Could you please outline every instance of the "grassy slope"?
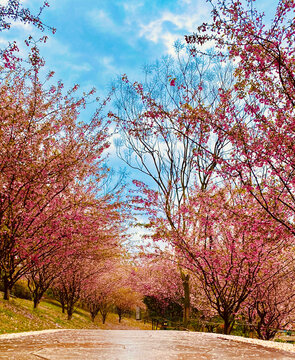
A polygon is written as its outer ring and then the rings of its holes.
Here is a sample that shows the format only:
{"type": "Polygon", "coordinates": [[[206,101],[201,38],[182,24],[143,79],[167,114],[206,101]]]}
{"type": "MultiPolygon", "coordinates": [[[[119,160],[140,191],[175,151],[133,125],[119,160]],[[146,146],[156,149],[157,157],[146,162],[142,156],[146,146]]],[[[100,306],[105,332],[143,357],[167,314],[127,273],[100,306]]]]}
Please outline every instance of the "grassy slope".
{"type": "Polygon", "coordinates": [[[72,320],[68,321],[66,314],[62,314],[61,308],[57,302],[53,301],[42,301],[37,309],[33,310],[33,305],[31,301],[21,299],[13,298],[8,301],[4,301],[2,298],[2,294],[0,292],[0,334],[18,332],[38,330],[62,328],[93,329],[97,328],[106,329],[151,329],[151,325],[136,321],[135,319],[123,318],[121,324],[118,323],[118,316],[114,314],[109,314],[106,321],[106,324],[102,324],[100,315],[98,315],[93,324],[90,319],[89,314],[85,311],[79,308],[74,314],[72,320]]]}

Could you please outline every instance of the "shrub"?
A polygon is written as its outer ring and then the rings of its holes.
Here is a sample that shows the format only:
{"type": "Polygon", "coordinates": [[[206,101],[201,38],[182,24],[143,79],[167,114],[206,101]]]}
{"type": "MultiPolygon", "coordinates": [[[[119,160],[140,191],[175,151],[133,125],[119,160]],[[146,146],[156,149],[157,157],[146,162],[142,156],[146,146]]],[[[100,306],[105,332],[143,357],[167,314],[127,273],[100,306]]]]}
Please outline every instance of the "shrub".
{"type": "Polygon", "coordinates": [[[31,294],[28,288],[27,284],[25,280],[19,280],[14,286],[11,293],[14,296],[18,298],[30,300],[32,299],[31,294]]]}

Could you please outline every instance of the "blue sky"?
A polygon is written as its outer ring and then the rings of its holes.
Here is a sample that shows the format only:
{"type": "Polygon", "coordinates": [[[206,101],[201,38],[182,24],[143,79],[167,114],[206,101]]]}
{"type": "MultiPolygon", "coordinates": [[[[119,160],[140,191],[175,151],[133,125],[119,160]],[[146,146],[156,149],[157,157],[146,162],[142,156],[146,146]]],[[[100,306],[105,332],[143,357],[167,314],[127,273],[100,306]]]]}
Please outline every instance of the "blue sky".
{"type": "MultiPolygon", "coordinates": [[[[45,58],[47,71],[52,70],[56,73],[55,80],[62,80],[68,89],[75,84],[79,84],[84,91],[95,87],[99,96],[103,99],[109,91],[112,80],[120,75],[125,74],[133,81],[141,79],[141,69],[145,64],[149,64],[168,54],[173,55],[173,44],[177,39],[184,40],[184,35],[192,33],[203,21],[209,20],[211,7],[205,0],[48,0],[50,7],[45,9],[42,15],[42,19],[46,24],[56,28],[57,32],[53,35],[48,31],[44,31],[49,38],[47,43],[41,47],[41,55],[45,58]]],[[[10,30],[0,33],[0,47],[4,48],[7,41],[16,40],[21,50],[25,49],[24,40],[30,33],[37,40],[43,33],[29,24],[15,23],[10,30]]],[[[23,6],[31,8],[32,13],[36,13],[44,0],[22,0],[23,6]]],[[[256,4],[265,9],[266,0],[258,0],[256,4]]],[[[5,4],[6,0],[0,0],[0,4],[5,4]]]]}
{"type": "Polygon", "coordinates": [[[161,56],[172,52],[173,43],[178,38],[183,38],[183,35],[194,30],[201,19],[201,13],[206,14],[209,7],[196,1],[180,0],[176,1],[170,0],[161,1],[157,0],[83,0],[51,0],[51,9],[46,12],[46,19],[57,28],[57,33],[48,44],[52,49],[48,55],[48,61],[55,63],[67,78],[84,86],[93,85],[99,89],[105,89],[114,75],[126,73],[130,76],[136,78],[143,64],[148,63],[161,56]]]}
{"type": "MultiPolygon", "coordinates": [[[[55,71],[58,79],[62,79],[68,86],[74,83],[79,83],[84,88],[96,87],[100,94],[106,93],[111,80],[117,75],[125,73],[134,80],[139,78],[141,68],[144,64],[149,63],[162,56],[173,53],[173,42],[178,39],[183,40],[184,35],[193,32],[200,23],[208,16],[210,9],[204,0],[71,0],[49,0],[50,6],[44,12],[42,18],[46,24],[56,27],[57,31],[55,35],[49,34],[48,43],[42,47],[42,54],[45,58],[48,68],[55,71]]],[[[37,39],[40,33],[30,25],[15,24],[10,32],[2,32],[0,39],[1,44],[9,39],[18,39],[21,45],[24,35],[31,34],[37,39]]],[[[38,9],[43,0],[23,0],[24,5],[32,9],[38,9]]],[[[6,1],[0,0],[1,4],[6,1]]]]}
{"type": "MultiPolygon", "coordinates": [[[[46,60],[46,69],[56,71],[55,79],[64,81],[67,89],[77,83],[83,91],[95,87],[100,98],[105,97],[111,86],[111,81],[118,76],[126,73],[132,80],[140,80],[142,67],[168,54],[173,55],[173,44],[177,39],[184,40],[184,35],[193,32],[200,23],[209,17],[210,7],[204,0],[63,0],[48,0],[50,7],[45,9],[42,15],[42,19],[46,24],[58,29],[54,35],[47,31],[44,32],[49,38],[47,43],[41,47],[41,54],[46,60]]],[[[0,46],[4,48],[4,43],[9,40],[17,40],[21,50],[25,49],[23,41],[30,33],[36,40],[43,34],[31,25],[27,24],[15,23],[9,31],[5,31],[0,34],[0,46]]],[[[39,8],[43,2],[42,0],[23,0],[24,7],[29,7],[33,13],[37,13],[39,8]]],[[[112,155],[112,164],[117,167],[123,165],[112,155]]],[[[114,154],[116,149],[112,146],[110,151],[114,154]]],[[[2,4],[8,0],[0,0],[2,4]]]]}
{"type": "MultiPolygon", "coordinates": [[[[54,35],[48,31],[44,33],[49,36],[48,42],[41,47],[41,55],[46,59],[46,69],[56,71],[55,81],[62,80],[68,89],[75,84],[81,85],[81,90],[85,91],[95,87],[99,96],[103,99],[109,91],[112,80],[120,75],[125,74],[133,81],[141,79],[141,70],[144,65],[149,64],[168,54],[173,55],[173,44],[177,39],[184,40],[184,35],[192,33],[203,21],[209,20],[211,7],[205,0],[48,0],[50,7],[45,9],[42,15],[42,20],[47,24],[58,29],[54,35]]],[[[10,30],[0,33],[0,47],[4,48],[6,42],[16,40],[21,50],[25,49],[24,40],[30,33],[37,40],[43,33],[29,24],[15,23],[10,30]]],[[[37,13],[44,0],[22,0],[23,6],[30,8],[33,13],[37,13]]],[[[257,4],[261,8],[268,8],[264,5],[270,0],[258,0],[257,4]]],[[[0,0],[0,4],[5,4],[6,0],[0,0]]]]}

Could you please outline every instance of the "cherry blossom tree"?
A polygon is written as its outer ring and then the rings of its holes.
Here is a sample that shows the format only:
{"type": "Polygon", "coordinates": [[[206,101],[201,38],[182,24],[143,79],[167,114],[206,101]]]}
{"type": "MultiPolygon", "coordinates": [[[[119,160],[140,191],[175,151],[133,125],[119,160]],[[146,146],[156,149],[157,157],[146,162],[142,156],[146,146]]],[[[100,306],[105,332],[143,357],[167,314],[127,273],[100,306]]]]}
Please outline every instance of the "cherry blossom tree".
{"type": "Polygon", "coordinates": [[[53,291],[56,295],[57,300],[61,300],[62,309],[64,312],[64,308],[66,308],[67,314],[67,319],[71,320],[75,307],[76,303],[80,300],[83,292],[83,286],[86,282],[89,277],[86,266],[82,266],[82,264],[76,261],[67,267],[67,271],[55,282],[53,291]]]}
{"type": "Polygon", "coordinates": [[[86,306],[90,313],[93,322],[100,311],[102,318],[103,325],[105,323],[108,313],[117,307],[120,320],[125,311],[126,311],[135,304],[135,299],[139,299],[139,294],[136,298],[134,290],[129,286],[128,288],[130,276],[130,265],[124,261],[124,259],[119,252],[112,258],[110,258],[106,261],[105,256],[101,263],[101,271],[95,276],[93,276],[83,294],[82,301],[86,306]]]}
{"type": "Polygon", "coordinates": [[[104,325],[108,314],[113,307],[113,295],[119,286],[116,276],[112,270],[107,272],[103,272],[99,277],[95,278],[91,285],[88,289],[84,294],[84,301],[88,308],[91,315],[93,322],[96,316],[100,311],[102,318],[102,322],[104,325]]]}
{"type": "Polygon", "coordinates": [[[142,294],[139,293],[134,291],[131,287],[128,287],[124,286],[126,287],[121,287],[114,293],[113,297],[113,301],[118,317],[119,323],[121,322],[123,315],[136,309],[136,307],[139,307],[143,309],[146,307],[142,301],[142,294]]]}
{"type": "Polygon", "coordinates": [[[53,291],[57,300],[61,303],[63,312],[66,308],[68,320],[71,320],[76,304],[80,301],[86,305],[90,312],[93,322],[99,310],[101,312],[103,319],[103,323],[105,323],[106,317],[112,306],[112,295],[115,288],[110,280],[110,275],[108,271],[113,267],[113,260],[109,259],[105,262],[104,254],[100,254],[101,258],[99,262],[97,255],[90,257],[90,255],[80,253],[75,256],[69,257],[67,260],[67,265],[62,273],[56,280],[53,285],[53,291]]]}
{"type": "Polygon", "coordinates": [[[32,266],[29,270],[28,274],[26,275],[28,282],[28,287],[32,295],[33,303],[33,307],[36,308],[40,302],[45,293],[49,288],[53,284],[54,280],[58,278],[62,272],[61,261],[57,259],[53,259],[53,257],[50,257],[50,262],[42,263],[37,266],[32,266]]]}
{"type": "Polygon", "coordinates": [[[16,20],[20,21],[24,23],[31,23],[42,31],[48,27],[41,21],[40,16],[45,8],[50,6],[47,1],[43,3],[39,10],[39,11],[36,15],[32,14],[28,8],[24,8],[21,4],[21,1],[17,0],[8,0],[6,5],[0,5],[0,14],[1,18],[0,23],[0,31],[6,30],[11,27],[11,22],[16,20]]]}
{"type": "MultiPolygon", "coordinates": [[[[155,186],[155,192],[147,188],[144,183],[134,181],[141,193],[133,199],[138,202],[138,210],[141,206],[146,210],[150,211],[149,215],[154,216],[150,202],[156,200],[157,204],[157,217],[167,218],[170,228],[177,228],[180,233],[186,233],[186,225],[179,209],[187,201],[189,190],[194,182],[199,182],[203,190],[207,187],[213,175],[217,165],[216,158],[222,153],[226,140],[217,138],[212,132],[203,116],[205,104],[213,109],[218,107],[218,86],[228,87],[231,82],[231,71],[229,67],[217,68],[216,62],[202,58],[197,59],[187,53],[185,47],[179,42],[176,46],[176,61],[171,58],[164,59],[151,66],[147,67],[145,73],[146,81],[142,84],[136,82],[131,84],[126,76],[117,85],[115,93],[117,97],[115,104],[118,109],[118,114],[109,114],[119,125],[123,140],[118,150],[120,157],[132,168],[141,172],[146,177],[152,179],[155,186]]],[[[179,268],[185,289],[184,318],[184,323],[187,324],[190,310],[189,275],[179,268]]]]}
{"type": "Polygon", "coordinates": [[[121,247],[119,240],[122,227],[119,223],[124,219],[118,212],[118,204],[114,202],[110,205],[109,200],[109,196],[94,197],[93,194],[85,194],[79,196],[75,196],[75,205],[70,208],[64,216],[60,215],[56,226],[52,226],[53,232],[45,234],[51,238],[55,237],[54,246],[50,246],[48,241],[44,244],[33,265],[27,269],[27,275],[29,287],[31,291],[34,302],[34,307],[36,307],[45,292],[58,277],[62,276],[73,265],[69,264],[68,257],[72,262],[76,262],[79,257],[88,259],[92,258],[95,262],[97,267],[100,262],[104,263],[120,253],[121,247]]]}
{"type": "Polygon", "coordinates": [[[50,237],[58,226],[59,217],[75,205],[75,201],[66,201],[72,193],[76,183],[83,182],[88,183],[89,191],[98,187],[98,183],[90,179],[101,179],[105,176],[100,166],[102,152],[108,145],[106,140],[107,132],[100,118],[99,109],[89,123],[77,122],[77,118],[80,111],[85,105],[87,96],[79,99],[75,98],[76,86],[63,96],[62,83],[45,90],[33,68],[33,71],[21,70],[9,73],[0,87],[1,109],[1,127],[0,140],[1,144],[0,163],[1,172],[0,185],[0,214],[1,234],[0,257],[1,276],[4,283],[4,297],[8,299],[10,290],[15,282],[24,275],[40,255],[43,248],[48,252],[47,244],[54,248],[60,239],[59,235],[50,237]]]}
{"type": "MultiPolygon", "coordinates": [[[[216,187],[205,192],[198,190],[195,194],[191,194],[189,205],[181,210],[186,217],[187,229],[186,236],[180,236],[177,231],[168,233],[167,227],[163,226],[158,230],[158,236],[164,239],[170,237],[170,242],[174,240],[178,253],[177,258],[182,260],[181,265],[189,270],[193,276],[197,277],[204,293],[211,306],[224,321],[224,333],[229,334],[232,329],[237,315],[248,296],[254,291],[258,277],[263,284],[274,276],[269,267],[269,261],[276,258],[287,245],[288,234],[284,228],[278,228],[271,218],[265,218],[264,213],[246,192],[216,187]]],[[[289,248],[292,243],[289,235],[289,248]]]]}
{"type": "MultiPolygon", "coordinates": [[[[66,241],[66,246],[61,250],[61,255],[64,255],[64,261],[63,270],[54,283],[53,289],[57,296],[67,309],[69,321],[73,314],[75,304],[80,300],[86,303],[91,313],[93,320],[97,313],[97,305],[94,299],[98,293],[97,287],[103,283],[106,287],[106,283],[102,280],[107,276],[111,277],[117,264],[123,250],[122,243],[124,236],[122,224],[124,218],[121,213],[122,207],[118,209],[119,205],[115,202],[109,203],[109,195],[104,198],[93,197],[83,204],[82,211],[79,209],[80,214],[73,217],[70,223],[65,223],[65,230],[70,230],[70,241],[66,241]]],[[[103,308],[101,302],[99,302],[99,311],[103,308]]],[[[109,281],[112,286],[113,281],[109,281]]],[[[107,289],[103,287],[103,292],[107,289]]]]}
{"type": "MultiPolygon", "coordinates": [[[[295,307],[294,300],[295,294],[293,281],[294,277],[294,264],[290,263],[286,266],[278,269],[273,265],[271,270],[275,274],[268,280],[270,281],[260,283],[259,279],[254,291],[247,300],[242,312],[249,323],[251,328],[255,330],[259,338],[262,339],[269,340],[273,338],[280,329],[286,329],[294,322],[295,312],[295,307]]],[[[289,259],[289,254],[284,255],[289,259]]]]}
{"type": "Polygon", "coordinates": [[[212,22],[208,24],[203,24],[197,29],[196,33],[186,37],[187,42],[195,45],[193,52],[206,52],[206,44],[213,42],[223,55],[235,64],[235,86],[229,91],[220,90],[220,96],[224,105],[224,111],[217,116],[212,115],[211,122],[220,138],[226,135],[231,141],[231,150],[228,157],[220,159],[224,165],[224,175],[237,178],[243,186],[256,200],[268,215],[294,235],[294,101],[294,39],[295,35],[294,14],[295,5],[293,0],[289,1],[278,0],[273,19],[269,22],[265,21],[264,14],[256,10],[254,1],[250,0],[244,2],[227,0],[225,1],[209,1],[212,5],[212,22]]]}
{"type": "MultiPolygon", "coordinates": [[[[0,5],[0,32],[5,31],[10,29],[12,23],[16,21],[21,22],[25,24],[32,24],[42,32],[46,29],[50,31],[54,34],[56,29],[47,25],[42,21],[41,17],[42,13],[46,7],[49,7],[49,2],[45,1],[43,3],[36,14],[32,13],[29,8],[23,7],[20,0],[8,0],[6,5],[4,4],[0,5]]],[[[15,68],[17,63],[22,59],[16,55],[20,52],[16,41],[11,42],[5,49],[0,49],[0,57],[3,62],[4,68],[15,68]]],[[[41,58],[37,56],[38,52],[37,48],[33,46],[33,51],[31,54],[35,59],[33,60],[40,62],[41,58]]],[[[28,47],[34,42],[30,34],[28,38],[25,42],[28,47]]],[[[46,36],[40,39],[42,41],[46,41],[47,37],[46,36]]]]}
{"type": "MultiPolygon", "coordinates": [[[[209,1],[212,5],[212,22],[208,24],[204,23],[198,27],[196,33],[185,37],[188,43],[193,44],[192,53],[196,56],[201,53],[211,56],[207,51],[213,42],[223,60],[229,59],[235,66],[235,82],[233,87],[229,89],[219,88],[220,108],[217,112],[207,108],[206,117],[219,139],[225,138],[230,142],[226,151],[215,160],[221,165],[220,176],[232,182],[237,189],[241,187],[251,195],[265,212],[258,216],[267,221],[275,221],[272,225],[278,228],[278,239],[285,240],[287,249],[294,238],[294,148],[294,22],[294,1],[279,1],[272,21],[267,24],[263,15],[256,10],[252,0],[243,2],[227,0],[225,1],[209,1]]],[[[253,315],[255,319],[256,329],[260,337],[268,338],[274,335],[284,314],[292,311],[277,294],[280,292],[276,277],[272,276],[269,282],[265,280],[250,293],[257,299],[252,304],[253,315]]],[[[284,263],[280,263],[279,270],[284,269],[284,263]]],[[[266,258],[265,265],[271,268],[266,258]]],[[[295,292],[291,288],[290,297],[295,292]]],[[[277,248],[273,243],[272,250],[277,248]]],[[[273,253],[270,259],[276,258],[273,253]]]]}
{"type": "Polygon", "coordinates": [[[147,254],[145,249],[143,248],[144,252],[135,263],[135,267],[132,273],[132,279],[133,289],[144,296],[144,301],[147,306],[147,310],[153,310],[154,306],[157,307],[156,312],[164,317],[170,310],[172,305],[177,308],[183,309],[185,293],[177,259],[172,256],[166,251],[160,251],[147,254]]]}

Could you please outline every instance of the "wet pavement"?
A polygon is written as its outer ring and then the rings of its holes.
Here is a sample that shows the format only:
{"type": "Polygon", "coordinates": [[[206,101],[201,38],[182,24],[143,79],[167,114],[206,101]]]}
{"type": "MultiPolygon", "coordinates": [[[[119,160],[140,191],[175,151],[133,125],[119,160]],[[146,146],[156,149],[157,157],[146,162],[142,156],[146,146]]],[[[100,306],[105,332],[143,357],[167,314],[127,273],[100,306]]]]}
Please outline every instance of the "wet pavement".
{"type": "Polygon", "coordinates": [[[36,359],[61,360],[85,359],[90,360],[98,359],[109,360],[150,360],[154,359],[167,360],[191,360],[195,359],[202,360],[222,360],[227,359],[234,360],[251,359],[264,360],[268,359],[277,360],[287,360],[295,359],[295,353],[288,352],[259,345],[239,342],[224,338],[216,334],[170,331],[126,330],[64,330],[56,332],[51,332],[8,338],[0,335],[0,359],[19,360],[32,360],[36,359]]]}

